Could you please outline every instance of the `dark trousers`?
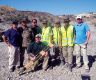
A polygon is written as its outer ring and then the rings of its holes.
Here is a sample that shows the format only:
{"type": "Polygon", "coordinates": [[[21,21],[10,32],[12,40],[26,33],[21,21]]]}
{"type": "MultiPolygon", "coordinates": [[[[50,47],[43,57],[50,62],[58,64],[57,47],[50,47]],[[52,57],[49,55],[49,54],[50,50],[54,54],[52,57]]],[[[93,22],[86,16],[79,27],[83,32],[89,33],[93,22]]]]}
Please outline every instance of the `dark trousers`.
{"type": "Polygon", "coordinates": [[[63,61],[62,53],[61,52],[61,48],[60,48],[56,46],[57,47],[52,47],[49,52],[50,57],[49,60],[49,65],[52,66],[57,65],[55,64],[59,62],[59,60],[63,61]]]}
{"type": "Polygon", "coordinates": [[[25,50],[28,48],[26,47],[21,47],[20,50],[20,67],[23,67],[24,58],[25,50]]]}

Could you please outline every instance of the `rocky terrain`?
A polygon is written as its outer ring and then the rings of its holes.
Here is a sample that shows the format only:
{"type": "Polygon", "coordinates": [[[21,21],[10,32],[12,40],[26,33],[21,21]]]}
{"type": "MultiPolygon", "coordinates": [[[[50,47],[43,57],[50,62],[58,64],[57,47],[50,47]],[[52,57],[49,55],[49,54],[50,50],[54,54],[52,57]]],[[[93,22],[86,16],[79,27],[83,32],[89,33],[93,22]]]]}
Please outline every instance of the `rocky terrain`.
{"type": "MultiPolygon", "coordinates": [[[[88,22],[86,22],[90,25],[91,33],[91,37],[90,41],[88,45],[88,53],[90,65],[89,64],[90,68],[90,72],[88,73],[86,73],[83,66],[79,69],[77,69],[74,67],[72,72],[68,71],[69,70],[63,67],[58,65],[54,66],[54,68],[50,70],[49,68],[46,72],[45,72],[41,70],[39,70],[35,72],[32,73],[31,71],[29,74],[25,74],[20,76],[18,75],[18,71],[16,70],[15,72],[11,73],[9,72],[8,67],[8,53],[7,49],[8,51],[6,44],[5,45],[2,41],[0,44],[0,80],[85,80],[84,78],[88,78],[86,80],[96,80],[96,60],[95,62],[96,54],[96,36],[95,38],[96,32],[96,26],[92,25],[92,23],[88,22]]],[[[1,26],[4,27],[4,25],[7,29],[7,25],[1,24],[0,23],[0,28],[1,26]]],[[[27,54],[25,54],[25,55],[27,59],[27,54]]],[[[75,51],[74,54],[75,56],[75,51]]],[[[26,63],[26,58],[25,61],[26,63]]]]}
{"type": "Polygon", "coordinates": [[[2,21],[7,21],[18,20],[18,21],[22,19],[22,18],[26,18],[30,20],[33,20],[31,19],[35,18],[39,21],[42,21],[43,19],[52,20],[57,16],[55,16],[49,13],[44,12],[40,12],[34,11],[35,12],[31,11],[23,11],[17,10],[8,6],[0,6],[0,19],[4,20],[2,21]]]}
{"type": "Polygon", "coordinates": [[[28,18],[26,19],[31,20],[34,18],[35,18],[40,22],[42,22],[43,19],[45,19],[49,21],[50,22],[54,22],[54,20],[59,19],[61,22],[62,20],[65,16],[69,16],[72,21],[75,20],[75,16],[79,15],[83,16],[84,20],[90,21],[90,20],[94,22],[93,19],[96,20],[96,12],[91,12],[85,13],[74,15],[70,14],[72,15],[55,15],[45,12],[31,11],[23,11],[17,10],[14,8],[7,6],[0,6],[0,22],[2,20],[6,22],[7,21],[18,20],[18,21],[24,18],[28,18]]]}
{"type": "MultiPolygon", "coordinates": [[[[58,65],[54,66],[53,69],[49,69],[45,72],[41,70],[39,70],[35,72],[30,72],[29,74],[25,74],[20,76],[18,75],[18,71],[16,70],[15,72],[11,73],[9,72],[8,67],[8,50],[6,44],[2,42],[0,42],[0,80],[96,80],[96,60],[95,62],[96,58],[96,36],[95,38],[96,34],[96,14],[91,13],[91,15],[89,18],[88,16],[86,17],[85,15],[84,19],[90,26],[91,34],[91,38],[88,45],[88,56],[89,60],[90,72],[88,73],[86,73],[83,66],[81,68],[77,69],[74,67],[72,72],[68,71],[68,69],[58,65]]],[[[5,30],[9,28],[9,25],[7,24],[6,23],[11,20],[15,18],[18,18],[17,15],[19,15],[19,19],[20,18],[23,18],[21,17],[20,16],[24,15],[22,16],[24,17],[27,12],[27,15],[31,16],[30,18],[34,17],[34,16],[39,18],[37,19],[41,20],[45,18],[44,17],[47,19],[51,20],[55,18],[56,19],[57,17],[53,15],[46,13],[40,12],[42,13],[37,12],[23,11],[17,11],[16,9],[12,8],[10,9],[4,10],[7,8],[5,7],[2,9],[0,9],[0,15],[1,19],[5,22],[0,23],[0,29],[4,29],[5,30]],[[12,16],[13,18],[7,18],[8,16],[9,14],[9,17],[11,17],[11,15],[15,15],[13,16],[12,16]],[[8,10],[9,13],[7,14],[7,10],[8,10]],[[41,17],[42,14],[43,17],[41,17]],[[1,12],[2,10],[2,14],[1,12]],[[37,16],[41,16],[39,17],[37,16]],[[49,16],[51,17],[48,17],[49,16]]],[[[74,16],[76,15],[72,15],[70,16],[72,20],[74,20],[74,16]]],[[[25,63],[27,59],[27,54],[25,54],[25,63]]],[[[62,16],[57,16],[63,19],[64,15],[62,16]]],[[[75,53],[74,51],[74,55],[75,57],[75,53]]]]}

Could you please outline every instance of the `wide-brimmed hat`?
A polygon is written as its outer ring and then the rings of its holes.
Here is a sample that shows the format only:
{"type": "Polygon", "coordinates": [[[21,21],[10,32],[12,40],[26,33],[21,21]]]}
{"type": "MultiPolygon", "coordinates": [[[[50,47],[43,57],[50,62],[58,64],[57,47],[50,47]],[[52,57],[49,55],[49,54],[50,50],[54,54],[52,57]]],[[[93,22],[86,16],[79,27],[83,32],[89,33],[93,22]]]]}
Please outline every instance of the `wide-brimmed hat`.
{"type": "Polygon", "coordinates": [[[59,20],[55,20],[55,24],[60,24],[60,21],[59,20]]]}
{"type": "Polygon", "coordinates": [[[42,23],[45,24],[47,23],[47,20],[43,20],[42,23]]]}
{"type": "Polygon", "coordinates": [[[69,17],[64,17],[64,22],[70,22],[70,21],[69,17]]]}

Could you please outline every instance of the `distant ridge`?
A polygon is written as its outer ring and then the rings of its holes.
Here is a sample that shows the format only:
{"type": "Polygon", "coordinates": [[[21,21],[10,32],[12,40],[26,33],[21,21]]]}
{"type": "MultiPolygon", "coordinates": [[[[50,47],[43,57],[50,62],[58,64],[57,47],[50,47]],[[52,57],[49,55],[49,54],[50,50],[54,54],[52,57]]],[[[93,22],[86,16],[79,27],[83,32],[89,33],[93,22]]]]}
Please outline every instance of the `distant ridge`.
{"type": "Polygon", "coordinates": [[[0,10],[7,11],[16,11],[16,9],[8,6],[0,6],[0,10]]]}
{"type": "Polygon", "coordinates": [[[63,18],[66,16],[69,16],[72,22],[73,21],[74,22],[75,21],[75,17],[78,15],[84,16],[82,17],[87,21],[91,21],[92,23],[96,23],[96,12],[90,12],[78,14],[74,15],[75,14],[65,15],[58,15],[58,16],[51,14],[47,12],[43,12],[33,11],[28,11],[18,10],[9,6],[0,6],[0,19],[1,19],[6,22],[7,21],[18,20],[18,21],[24,18],[28,18],[26,19],[31,20],[34,18],[36,18],[39,22],[43,22],[41,21],[45,19],[52,23],[56,20],[58,19],[59,20],[62,22],[63,22],[63,18]]]}
{"type": "Polygon", "coordinates": [[[35,18],[39,20],[39,21],[43,21],[41,20],[46,19],[50,21],[50,20],[54,20],[56,16],[53,15],[49,13],[45,12],[31,11],[25,11],[17,10],[14,8],[12,8],[8,6],[0,6],[0,19],[3,19],[5,21],[12,21],[13,19],[20,20],[23,18],[29,18],[27,19],[32,20],[32,18],[35,18]]]}

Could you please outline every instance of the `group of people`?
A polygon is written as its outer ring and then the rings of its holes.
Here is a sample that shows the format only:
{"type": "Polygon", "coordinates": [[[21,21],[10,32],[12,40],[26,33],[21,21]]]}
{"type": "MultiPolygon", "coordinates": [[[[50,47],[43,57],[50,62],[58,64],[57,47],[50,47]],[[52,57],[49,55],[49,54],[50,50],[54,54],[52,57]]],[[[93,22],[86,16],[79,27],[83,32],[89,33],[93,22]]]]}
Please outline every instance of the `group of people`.
{"type": "Polygon", "coordinates": [[[87,45],[89,41],[90,35],[90,31],[89,26],[85,23],[83,21],[82,16],[77,16],[76,19],[77,23],[74,25],[72,25],[71,26],[69,17],[65,17],[62,25],[59,20],[56,20],[53,26],[53,27],[49,25],[47,20],[43,20],[42,25],[42,27],[37,26],[37,20],[35,19],[32,20],[31,26],[28,26],[28,25],[27,21],[23,20],[20,23],[19,28],[18,26],[18,22],[14,21],[15,22],[12,22],[11,26],[8,30],[4,32],[3,36],[2,36],[4,41],[7,45],[9,50],[9,69],[12,73],[16,68],[16,65],[17,67],[18,68],[23,68],[23,70],[25,70],[30,67],[34,70],[38,64],[42,62],[39,61],[37,62],[33,65],[31,64],[34,63],[36,60],[38,55],[42,56],[40,60],[43,60],[42,69],[46,71],[48,67],[48,64],[51,64],[52,67],[52,60],[50,59],[54,58],[54,60],[59,56],[60,61],[60,65],[61,65],[67,68],[71,71],[72,71],[73,63],[73,51],[75,51],[76,57],[76,68],[80,68],[81,66],[81,61],[80,63],[81,55],[82,52],[84,65],[86,71],[89,71],[87,51],[87,45]],[[24,54],[26,50],[28,54],[28,63],[24,65],[24,54]],[[18,66],[17,65],[18,62],[20,63],[18,66]],[[33,66],[35,67],[32,67],[33,66]]]}

